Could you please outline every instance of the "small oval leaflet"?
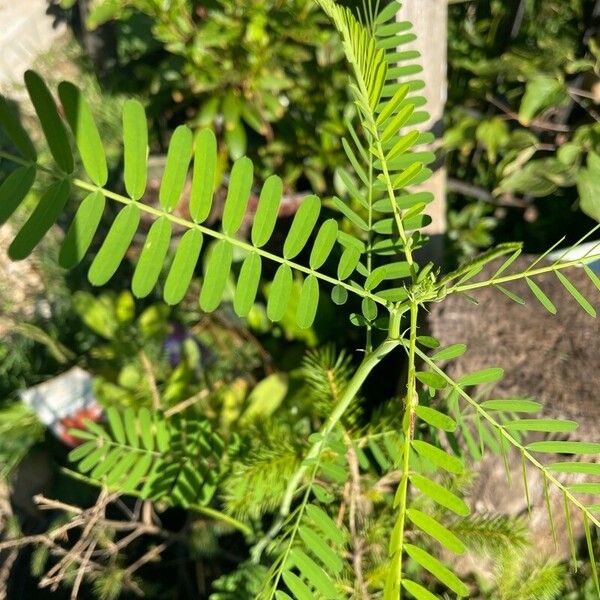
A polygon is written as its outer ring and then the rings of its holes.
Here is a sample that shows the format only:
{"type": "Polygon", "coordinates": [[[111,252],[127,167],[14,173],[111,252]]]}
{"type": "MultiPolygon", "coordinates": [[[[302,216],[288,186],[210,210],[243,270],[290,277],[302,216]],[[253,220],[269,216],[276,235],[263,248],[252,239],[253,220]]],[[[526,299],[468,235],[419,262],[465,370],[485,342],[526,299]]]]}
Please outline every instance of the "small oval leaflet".
{"type": "Polygon", "coordinates": [[[12,260],[22,260],[30,254],[58,218],[68,200],[70,192],[70,182],[66,180],[60,180],[50,186],[40,199],[38,204],[22,227],[9,247],[8,254],[12,260]]]}
{"type": "Polygon", "coordinates": [[[190,160],[191,161],[193,137],[191,130],[184,125],[180,125],[175,130],[170,140],[165,167],[159,191],[159,202],[163,209],[168,212],[172,211],[176,206],[181,196],[185,183],[190,160]]]}
{"type": "Polygon", "coordinates": [[[267,305],[267,315],[270,320],[275,322],[281,320],[287,307],[290,297],[293,281],[291,269],[287,264],[282,264],[278,269],[273,280],[269,293],[267,305]]]}
{"type": "Polygon", "coordinates": [[[203,223],[209,215],[211,210],[216,179],[217,161],[217,142],[214,132],[210,129],[202,129],[196,137],[195,144],[193,174],[190,201],[190,214],[195,223],[203,223]]]}
{"type": "Polygon", "coordinates": [[[90,246],[101,220],[105,207],[106,201],[104,196],[100,191],[96,191],[89,194],[81,203],[72,221],[63,241],[59,256],[59,262],[60,266],[66,269],[70,269],[80,263],[85,256],[90,246]]]}
{"type": "Polygon", "coordinates": [[[202,233],[196,229],[191,229],[184,234],[180,241],[168,274],[164,289],[163,296],[166,303],[170,305],[176,305],[183,299],[188,289],[196,267],[202,246],[203,240],[202,233]]]}
{"type": "Polygon", "coordinates": [[[88,103],[76,86],[69,82],[63,81],[58,85],[58,93],[68,122],[75,139],[86,173],[95,184],[101,187],[105,185],[108,179],[108,171],[105,153],[99,132],[88,103]]]}
{"type": "Polygon", "coordinates": [[[265,245],[270,238],[274,230],[278,214],[279,205],[282,197],[283,187],[282,180],[277,176],[273,175],[266,180],[262,188],[252,228],[251,237],[252,243],[255,247],[259,248],[265,245]]]}
{"type": "Polygon", "coordinates": [[[59,115],[55,101],[43,80],[34,71],[28,70],[24,74],[25,84],[36,113],[40,121],[47,143],[56,162],[63,171],[69,174],[73,172],[74,165],[72,152],[66,129],[62,120],[59,115]]]}
{"type": "Polygon", "coordinates": [[[361,254],[355,247],[346,247],[343,252],[337,270],[338,279],[343,280],[347,279],[355,270],[359,262],[361,254]]]}
{"type": "Polygon", "coordinates": [[[123,131],[124,153],[124,178],[126,191],[132,199],[138,200],[144,195],[147,179],[147,165],[148,143],[147,122],[144,108],[137,100],[127,100],[123,107],[123,131]]]}
{"type": "Polygon", "coordinates": [[[154,222],[150,229],[134,272],[132,283],[132,290],[135,296],[139,298],[146,297],[152,290],[155,286],[163,266],[170,243],[172,230],[171,223],[168,218],[163,216],[154,222]]]}
{"type": "Polygon", "coordinates": [[[92,284],[97,286],[102,285],[109,281],[116,271],[124,257],[132,241],[138,226],[140,217],[140,210],[136,205],[130,204],[121,210],[115,219],[109,231],[88,272],[88,278],[92,284]]]}
{"type": "Polygon", "coordinates": [[[241,268],[237,283],[234,299],[234,309],[237,315],[241,317],[247,316],[255,301],[261,276],[262,266],[261,256],[253,252],[245,258],[241,268]]]}
{"type": "Polygon", "coordinates": [[[285,241],[283,251],[284,257],[289,260],[293,258],[299,254],[305,246],[317,222],[320,213],[321,205],[320,199],[316,196],[312,195],[306,197],[298,209],[295,216],[285,241]]]}
{"type": "Polygon", "coordinates": [[[248,201],[251,191],[253,179],[253,163],[248,157],[241,157],[234,164],[231,172],[229,186],[224,208],[222,223],[223,231],[230,236],[235,234],[241,226],[246,210],[248,201]]]}
{"type": "Polygon", "coordinates": [[[316,270],[322,266],[330,254],[337,239],[338,227],[336,219],[328,219],[321,225],[313,246],[310,257],[309,264],[311,269],[316,270]]]}
{"type": "Polygon", "coordinates": [[[348,298],[348,290],[340,285],[337,285],[332,288],[331,293],[331,298],[333,302],[337,305],[343,305],[347,302],[348,298]]]}
{"type": "Polygon", "coordinates": [[[230,272],[233,255],[232,247],[230,243],[225,240],[219,240],[213,247],[209,257],[202,285],[199,302],[202,309],[206,312],[211,312],[217,308],[221,301],[230,272]]]}

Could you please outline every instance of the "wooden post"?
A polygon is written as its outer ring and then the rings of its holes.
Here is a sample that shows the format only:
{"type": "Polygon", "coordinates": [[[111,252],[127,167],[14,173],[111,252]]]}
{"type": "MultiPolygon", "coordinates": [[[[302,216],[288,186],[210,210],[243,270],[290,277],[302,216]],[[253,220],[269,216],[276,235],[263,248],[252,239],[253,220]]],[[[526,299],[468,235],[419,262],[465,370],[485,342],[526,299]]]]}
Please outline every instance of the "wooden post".
{"type": "MultiPolygon", "coordinates": [[[[409,46],[421,53],[421,63],[424,70],[421,76],[425,83],[424,94],[427,100],[426,108],[430,115],[430,120],[419,127],[424,131],[432,131],[436,137],[434,148],[438,149],[443,131],[443,117],[447,94],[447,0],[405,0],[397,15],[397,21],[411,21],[418,39],[409,46]]],[[[428,259],[439,263],[443,256],[443,239],[447,224],[446,217],[446,171],[442,161],[432,164],[434,175],[423,185],[423,189],[434,193],[435,199],[429,206],[427,211],[434,221],[424,231],[432,238],[426,253],[428,259]]]]}

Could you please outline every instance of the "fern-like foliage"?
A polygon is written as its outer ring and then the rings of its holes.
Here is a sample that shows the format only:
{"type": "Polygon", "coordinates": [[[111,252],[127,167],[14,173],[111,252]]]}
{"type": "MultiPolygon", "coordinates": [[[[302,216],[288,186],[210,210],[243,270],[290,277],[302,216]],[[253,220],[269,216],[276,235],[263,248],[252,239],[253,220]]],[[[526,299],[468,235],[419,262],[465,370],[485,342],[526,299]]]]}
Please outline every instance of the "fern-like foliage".
{"type": "MultiPolygon", "coordinates": [[[[208,421],[178,415],[169,419],[143,408],[136,412],[132,409],[126,409],[123,413],[112,407],[107,410],[108,429],[90,421],[86,422],[87,430],[71,430],[72,435],[84,441],[70,453],[70,460],[77,463],[78,470],[92,481],[111,489],[149,499],[187,507],[208,505],[229,468],[224,440],[214,431],[208,421]]],[[[227,451],[233,452],[236,444],[229,444],[227,451]]]]}

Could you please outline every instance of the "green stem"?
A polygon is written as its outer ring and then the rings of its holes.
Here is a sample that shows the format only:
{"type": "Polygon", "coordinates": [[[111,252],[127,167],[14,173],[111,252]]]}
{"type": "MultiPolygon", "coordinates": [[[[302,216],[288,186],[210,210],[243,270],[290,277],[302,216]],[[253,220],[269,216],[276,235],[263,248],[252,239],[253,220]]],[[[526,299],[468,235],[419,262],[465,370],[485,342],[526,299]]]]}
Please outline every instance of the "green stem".
{"type": "Polygon", "coordinates": [[[157,217],[164,217],[173,223],[189,229],[197,229],[205,235],[220,240],[225,240],[229,243],[249,253],[253,252],[268,260],[281,264],[286,264],[295,270],[315,277],[334,286],[339,286],[363,298],[368,298],[381,305],[388,307],[389,303],[378,296],[362,289],[319,272],[256,247],[249,243],[212,229],[166,212],[161,209],[146,205],[124,196],[80,179],[60,173],[0,150],[0,158],[5,158],[23,166],[30,166],[34,165],[38,168],[57,178],[69,177],[74,185],[88,192],[101,192],[105,197],[125,205],[134,204],[142,211],[157,217]]]}
{"type": "Polygon", "coordinates": [[[346,411],[370,373],[381,361],[384,357],[401,343],[399,339],[387,339],[366,356],[348,383],[338,403],[320,431],[321,439],[313,444],[305,457],[303,462],[289,481],[280,507],[279,514],[272,527],[263,538],[257,543],[252,552],[253,561],[257,564],[265,548],[281,529],[285,520],[289,514],[294,497],[308,469],[306,462],[317,457],[321,452],[324,439],[331,433],[346,411]]]}

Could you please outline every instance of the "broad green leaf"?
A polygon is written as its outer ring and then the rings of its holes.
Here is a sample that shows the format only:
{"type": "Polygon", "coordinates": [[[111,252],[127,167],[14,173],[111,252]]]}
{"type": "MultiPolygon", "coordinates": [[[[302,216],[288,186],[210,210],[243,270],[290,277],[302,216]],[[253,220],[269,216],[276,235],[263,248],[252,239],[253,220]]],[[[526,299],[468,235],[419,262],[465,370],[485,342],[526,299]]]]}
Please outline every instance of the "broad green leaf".
{"type": "Polygon", "coordinates": [[[121,210],[115,219],[100,249],[94,259],[88,273],[88,278],[93,285],[99,286],[107,283],[116,271],[124,257],[132,241],[138,226],[140,217],[140,209],[134,204],[130,204],[121,210]]]}
{"type": "Polygon", "coordinates": [[[309,275],[304,281],[302,287],[299,300],[296,317],[297,324],[302,329],[307,329],[312,326],[316,315],[319,299],[319,287],[317,278],[313,275],[309,275]]]}
{"type": "Polygon", "coordinates": [[[525,431],[548,432],[561,432],[559,433],[574,432],[577,428],[579,424],[574,421],[550,419],[521,419],[517,420],[511,421],[503,425],[506,429],[513,431],[525,431]]]}
{"type": "Polygon", "coordinates": [[[400,262],[394,262],[375,268],[367,278],[365,285],[365,290],[372,290],[376,288],[384,281],[394,280],[411,276],[411,269],[408,263],[399,261],[400,262]]]}
{"type": "Polygon", "coordinates": [[[439,484],[415,473],[410,475],[410,481],[416,488],[440,505],[460,516],[466,517],[470,514],[470,510],[467,504],[460,498],[439,484]]]}
{"type": "Polygon", "coordinates": [[[242,223],[246,210],[248,201],[251,191],[253,180],[253,163],[248,157],[241,157],[234,164],[231,172],[228,191],[225,203],[222,222],[223,230],[228,235],[233,236],[239,229],[242,223]]]}
{"type": "Polygon", "coordinates": [[[413,447],[420,456],[428,460],[436,466],[453,474],[461,474],[464,470],[464,466],[461,460],[457,457],[449,454],[440,448],[426,442],[419,440],[413,440],[412,445],[413,447]]]}
{"type": "Polygon", "coordinates": [[[59,167],[66,173],[72,173],[74,167],[72,151],[65,126],[59,115],[55,101],[45,83],[38,74],[31,70],[25,72],[24,78],[27,89],[36,113],[40,121],[47,143],[54,158],[59,167]]]}
{"type": "Polygon", "coordinates": [[[293,283],[292,272],[290,268],[287,264],[282,264],[278,269],[273,280],[269,293],[267,305],[267,316],[271,321],[276,322],[282,319],[284,315],[289,301],[293,283]]]}
{"type": "Polygon", "coordinates": [[[409,89],[408,85],[401,85],[389,101],[387,101],[378,116],[376,122],[377,126],[381,127],[385,122],[399,107],[402,102],[407,96],[409,89]]]}
{"type": "Polygon", "coordinates": [[[27,132],[23,127],[16,111],[3,96],[0,96],[0,126],[5,132],[16,148],[22,153],[24,157],[34,162],[37,158],[37,154],[34,146],[27,132]]]}
{"type": "Polygon", "coordinates": [[[439,597],[433,594],[421,585],[405,578],[402,578],[402,586],[417,600],[439,600],[439,597]]]}
{"type": "Polygon", "coordinates": [[[301,525],[298,530],[300,536],[306,545],[306,548],[320,560],[329,572],[336,575],[340,573],[343,568],[343,562],[338,553],[331,548],[320,536],[311,529],[305,526],[301,525]]]}
{"type": "Polygon", "coordinates": [[[342,530],[338,526],[322,508],[312,504],[307,505],[305,510],[307,515],[327,538],[336,544],[341,545],[345,543],[345,537],[342,530]]]}
{"type": "Polygon", "coordinates": [[[202,129],[196,137],[195,144],[193,174],[190,202],[190,214],[195,223],[203,223],[208,217],[211,210],[216,181],[217,161],[217,142],[214,132],[210,129],[202,129]]]}
{"type": "Polygon", "coordinates": [[[467,348],[466,344],[454,344],[443,349],[437,352],[431,356],[431,359],[435,361],[444,361],[451,360],[457,358],[461,356],[466,352],[467,348]]]}
{"type": "Polygon", "coordinates": [[[225,240],[219,240],[213,247],[208,260],[200,295],[199,304],[203,311],[208,312],[214,311],[220,304],[230,272],[233,255],[232,245],[225,240]]]}
{"type": "Polygon", "coordinates": [[[89,193],[80,205],[72,221],[63,241],[59,256],[59,265],[66,269],[69,269],[79,264],[86,254],[89,248],[100,223],[106,203],[105,196],[99,191],[89,193]]]}
{"type": "Polygon", "coordinates": [[[36,169],[34,165],[27,167],[20,167],[9,174],[0,186],[0,225],[4,224],[12,215],[27,195],[33,185],[36,175],[36,169]]]}
{"type": "Polygon", "coordinates": [[[457,424],[451,417],[440,412],[432,408],[420,405],[416,407],[415,411],[418,417],[430,425],[438,429],[448,432],[453,432],[456,430],[457,424]]]}
{"type": "Polygon", "coordinates": [[[437,390],[443,389],[449,384],[444,377],[437,373],[427,371],[427,372],[420,371],[422,372],[416,372],[415,377],[422,383],[427,386],[437,390]]]}
{"type": "Polygon", "coordinates": [[[552,471],[562,473],[588,474],[593,475],[600,476],[600,463],[572,462],[559,462],[547,465],[547,468],[552,471]]]}
{"type": "Polygon", "coordinates": [[[337,223],[335,219],[327,219],[321,226],[314,242],[310,257],[309,264],[311,269],[317,270],[323,265],[330,254],[337,239],[338,227],[337,223]]]}
{"type": "Polygon", "coordinates": [[[255,301],[260,281],[262,266],[261,257],[257,254],[253,252],[246,257],[242,265],[237,283],[234,300],[234,309],[237,315],[241,317],[247,316],[252,306],[255,301]]]}
{"type": "Polygon", "coordinates": [[[503,369],[499,368],[488,368],[465,375],[458,380],[458,384],[463,387],[483,384],[497,381],[503,377],[504,373],[503,369]]]}
{"type": "Polygon", "coordinates": [[[553,314],[557,314],[557,308],[539,286],[530,278],[526,278],[526,281],[529,287],[532,292],[547,311],[553,314]]]}
{"type": "Polygon", "coordinates": [[[115,440],[122,445],[126,444],[126,438],[124,426],[121,416],[118,410],[114,407],[110,407],[106,409],[106,414],[110,428],[115,440]]]}
{"type": "Polygon", "coordinates": [[[170,243],[172,230],[171,223],[167,217],[163,216],[156,220],[151,227],[147,236],[132,278],[132,290],[135,296],[139,298],[144,298],[149,294],[155,286],[162,269],[170,243]]]}
{"type": "Polygon", "coordinates": [[[449,550],[457,554],[461,554],[465,552],[465,547],[462,541],[453,533],[432,517],[418,510],[410,508],[406,510],[406,514],[413,524],[432,537],[449,550]]]}
{"type": "Polygon", "coordinates": [[[195,270],[203,243],[203,237],[201,232],[196,229],[191,229],[183,235],[180,241],[170,268],[165,285],[163,297],[166,303],[172,305],[176,305],[185,297],[195,270]]]}
{"type": "Polygon", "coordinates": [[[279,205],[282,197],[283,187],[282,181],[278,176],[273,175],[266,180],[262,188],[252,228],[251,237],[253,245],[259,248],[265,245],[272,235],[277,220],[279,205]]]}
{"type": "Polygon", "coordinates": [[[583,309],[586,313],[595,318],[596,316],[596,310],[589,302],[566,277],[559,271],[555,271],[556,275],[562,284],[565,288],[578,303],[583,309]]]}
{"type": "Polygon", "coordinates": [[[58,85],[58,92],[67,120],[72,131],[86,172],[90,178],[96,185],[101,187],[105,185],[108,179],[108,171],[105,152],[100,135],[88,103],[75,85],[69,82],[63,81],[58,85]]]}
{"type": "Polygon", "coordinates": [[[181,125],[176,128],[170,140],[164,172],[162,178],[159,193],[159,198],[160,204],[165,211],[170,212],[177,206],[184,187],[192,154],[193,135],[191,131],[188,127],[181,125]]]}
{"type": "Polygon", "coordinates": [[[123,131],[124,153],[124,178],[126,191],[132,199],[139,200],[144,194],[146,189],[147,175],[148,133],[145,111],[140,102],[131,99],[126,101],[123,107],[123,131]]]}
{"type": "Polygon", "coordinates": [[[290,571],[285,571],[283,574],[283,580],[294,596],[298,600],[317,600],[316,596],[313,595],[309,588],[300,578],[290,571]]]}
{"type": "Polygon", "coordinates": [[[27,257],[33,250],[56,221],[63,209],[69,197],[70,191],[70,180],[61,180],[49,186],[40,199],[38,204],[22,227],[9,247],[8,254],[12,260],[21,260],[27,257]]]}
{"type": "Polygon", "coordinates": [[[406,552],[409,556],[451,590],[459,597],[466,597],[470,594],[467,586],[453,573],[437,559],[424,550],[411,544],[405,543],[404,548],[406,552]]]}
{"type": "Polygon", "coordinates": [[[555,77],[544,74],[536,74],[528,80],[524,96],[523,96],[519,110],[519,119],[522,124],[526,125],[530,123],[532,119],[544,111],[549,107],[559,105],[568,98],[564,82],[555,77]]]}
{"type": "Polygon", "coordinates": [[[316,196],[312,195],[306,197],[301,204],[297,211],[285,241],[283,249],[283,254],[285,259],[290,260],[297,256],[304,248],[317,222],[321,207],[320,199],[316,196]]]}
{"type": "Polygon", "coordinates": [[[293,548],[290,554],[289,560],[295,564],[302,574],[320,594],[327,598],[337,598],[338,594],[336,589],[331,580],[322,568],[318,565],[308,556],[304,552],[298,548],[293,548]]]}
{"type": "Polygon", "coordinates": [[[546,453],[583,455],[584,454],[600,454],[600,443],[573,441],[539,441],[537,442],[533,442],[527,445],[527,449],[531,451],[546,453]]]}
{"type": "Polygon", "coordinates": [[[337,274],[339,280],[346,280],[354,272],[360,260],[361,253],[354,247],[349,247],[344,249],[338,265],[337,274]]]}
{"type": "Polygon", "coordinates": [[[542,405],[538,402],[526,399],[516,399],[508,398],[506,399],[497,399],[485,401],[480,404],[481,407],[487,410],[494,410],[507,412],[528,413],[537,413],[542,409],[542,405]]]}

